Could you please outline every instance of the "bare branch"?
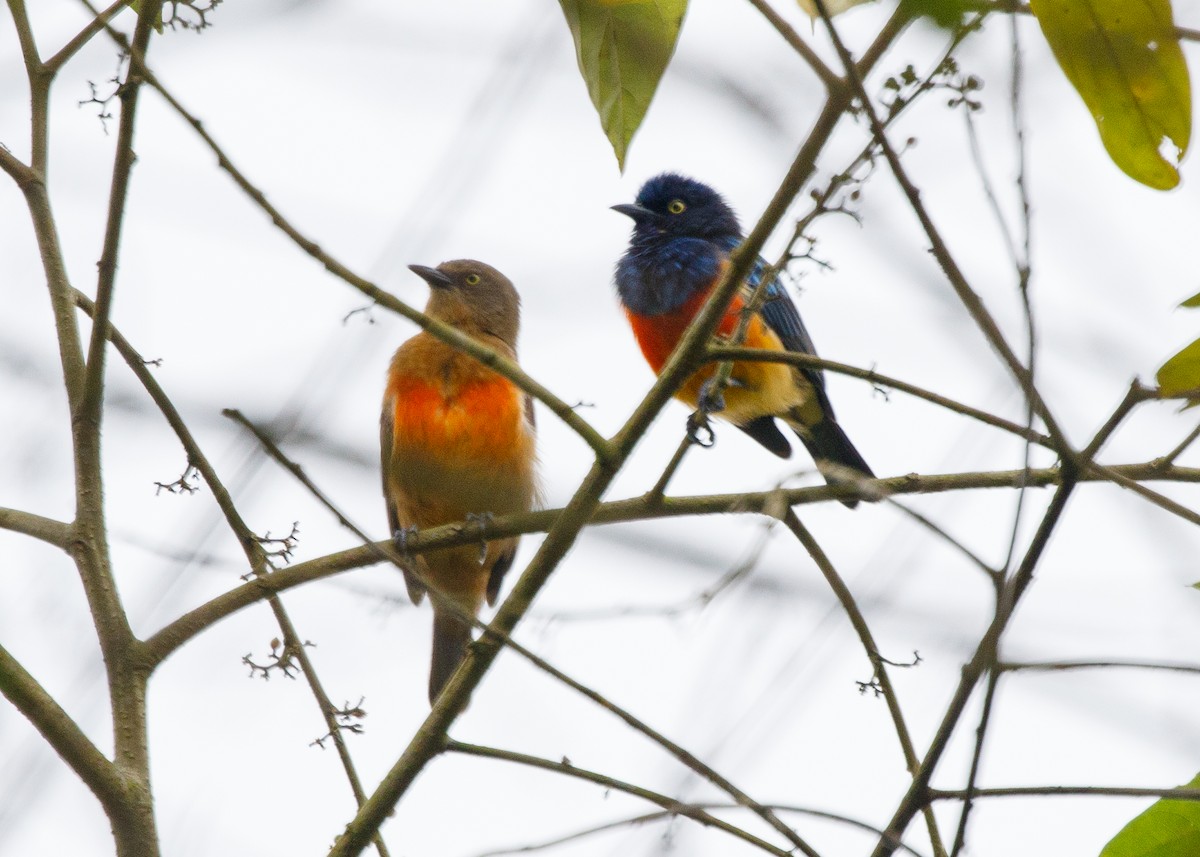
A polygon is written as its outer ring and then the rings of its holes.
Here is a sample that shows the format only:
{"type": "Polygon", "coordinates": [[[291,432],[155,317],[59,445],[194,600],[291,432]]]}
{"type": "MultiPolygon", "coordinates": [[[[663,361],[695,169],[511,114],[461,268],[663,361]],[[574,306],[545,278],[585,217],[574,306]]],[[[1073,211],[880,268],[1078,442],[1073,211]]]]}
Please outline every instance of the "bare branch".
{"type": "Polygon", "coordinates": [[[68,549],[73,529],[72,525],[22,510],[0,507],[0,529],[7,530],[23,534],[47,543],[64,550],[68,549]]]}
{"type": "Polygon", "coordinates": [[[110,814],[119,810],[124,801],[124,786],[111,761],[96,748],[71,718],[42,687],[4,647],[0,645],[0,691],[18,711],[28,719],[53,749],[92,791],[110,814]]]}
{"type": "Polygon", "coordinates": [[[691,819],[707,826],[719,829],[777,857],[791,857],[792,852],[781,849],[731,824],[720,819],[695,805],[682,802],[644,788],[575,766],[565,760],[557,762],[516,752],[469,744],[446,738],[443,751],[506,761],[551,771],[580,779],[654,803],[670,813],[691,819]]]}
{"type": "MultiPolygon", "coordinates": [[[[1156,797],[1173,800],[1200,801],[1200,789],[1176,787],[1160,788],[1125,787],[1111,786],[1060,786],[1024,786],[1001,788],[983,788],[974,790],[972,796],[976,798],[1040,796],[1156,797]]],[[[968,796],[964,790],[931,789],[927,792],[930,800],[963,800],[968,796]]]]}
{"type": "MultiPolygon", "coordinates": [[[[553,839],[527,845],[485,852],[475,857],[507,857],[511,855],[541,851],[611,830],[642,825],[675,818],[678,814],[666,810],[617,820],[587,828],[553,839]]],[[[768,808],[777,812],[791,812],[839,822],[880,836],[884,832],[869,824],[847,816],[806,807],[778,804],[771,804],[768,808]]],[[[689,805],[706,810],[739,808],[736,804],[726,804],[702,802],[689,805]]],[[[916,857],[922,857],[921,853],[901,841],[897,845],[898,849],[916,857]]]]}
{"type": "Polygon", "coordinates": [[[49,74],[54,75],[83,47],[121,11],[129,6],[128,0],[117,0],[107,8],[99,12],[93,11],[93,18],[84,29],[75,36],[52,57],[44,63],[44,67],[49,74]]]}
{"type": "MultiPolygon", "coordinates": [[[[170,623],[145,641],[145,658],[155,664],[214,623],[277,592],[378,563],[391,541],[380,541],[370,546],[356,547],[274,571],[269,578],[252,581],[215,598],[170,623]]],[[[781,496],[790,507],[857,496],[851,486],[819,486],[749,493],[665,498],[651,504],[641,497],[599,504],[589,522],[594,525],[700,515],[738,513],[760,513],[776,507],[781,496]]],[[[916,474],[866,481],[874,494],[892,495],[938,493],[957,490],[1013,488],[1025,483],[1035,488],[1063,484],[1064,472],[1056,467],[1036,469],[920,476],[916,474]]],[[[482,538],[491,539],[548,531],[565,512],[564,508],[494,518],[481,527],[460,522],[422,531],[410,537],[406,548],[414,555],[430,550],[476,543],[482,538]]],[[[1116,473],[1134,480],[1153,479],[1200,484],[1200,468],[1171,467],[1165,470],[1149,463],[1108,466],[1109,475],[1083,474],[1078,481],[1100,481],[1116,473]]]]}
{"type": "Polygon", "coordinates": [[[782,352],[765,349],[736,348],[725,346],[711,346],[708,353],[711,359],[733,359],[745,361],[783,362],[798,366],[824,369],[834,373],[862,379],[874,385],[899,390],[947,409],[1011,433],[1037,444],[1054,449],[1051,438],[1030,428],[945,397],[904,381],[883,374],[872,369],[868,370],[810,355],[793,352],[782,352]]]}
{"type": "Polygon", "coordinates": [[[1193,674],[1200,674],[1200,664],[1177,662],[1159,662],[1116,659],[1087,661],[1085,660],[1069,661],[1015,662],[1000,662],[996,664],[996,670],[1004,672],[1031,671],[1066,671],[1079,669],[1112,668],[1126,668],[1170,671],[1193,674]]]}
{"type": "MultiPolygon", "coordinates": [[[[887,667],[890,662],[882,656],[867,623],[852,594],[817,541],[795,513],[790,508],[782,521],[801,543],[824,577],[841,605],[856,632],[872,666],[873,673],[871,684],[885,700],[909,772],[915,779],[919,771],[920,764],[887,667]]],[[[925,807],[925,815],[930,838],[935,855],[945,855],[945,850],[932,808],[925,807]]]]}
{"type": "Polygon", "coordinates": [[[843,88],[845,84],[783,17],[777,13],[767,0],[748,0],[814,71],[829,91],[843,88]]]}

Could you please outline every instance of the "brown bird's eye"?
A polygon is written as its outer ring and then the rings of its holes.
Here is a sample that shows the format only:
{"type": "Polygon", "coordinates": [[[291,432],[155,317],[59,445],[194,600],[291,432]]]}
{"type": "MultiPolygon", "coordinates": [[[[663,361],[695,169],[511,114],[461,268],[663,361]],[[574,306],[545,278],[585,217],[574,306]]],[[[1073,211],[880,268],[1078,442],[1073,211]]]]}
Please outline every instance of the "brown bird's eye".
{"type": "Polygon", "coordinates": [[[672,214],[680,214],[686,209],[686,205],[682,200],[676,199],[670,202],[667,207],[668,212],[672,214]]]}
{"type": "Polygon", "coordinates": [[[469,285],[477,285],[480,281],[480,276],[473,273],[469,274],[465,277],[465,282],[469,285]]]}

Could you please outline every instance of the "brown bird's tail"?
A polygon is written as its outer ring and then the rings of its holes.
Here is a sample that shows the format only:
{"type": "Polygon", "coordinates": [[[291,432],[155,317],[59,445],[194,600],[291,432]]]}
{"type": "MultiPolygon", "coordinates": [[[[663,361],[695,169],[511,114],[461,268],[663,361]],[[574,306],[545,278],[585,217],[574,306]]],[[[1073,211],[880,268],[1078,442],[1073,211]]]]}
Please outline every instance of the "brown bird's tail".
{"type": "Polygon", "coordinates": [[[464,658],[468,645],[472,642],[471,624],[445,610],[435,608],[433,624],[432,647],[432,658],[429,685],[429,700],[432,705],[442,689],[464,658]]]}

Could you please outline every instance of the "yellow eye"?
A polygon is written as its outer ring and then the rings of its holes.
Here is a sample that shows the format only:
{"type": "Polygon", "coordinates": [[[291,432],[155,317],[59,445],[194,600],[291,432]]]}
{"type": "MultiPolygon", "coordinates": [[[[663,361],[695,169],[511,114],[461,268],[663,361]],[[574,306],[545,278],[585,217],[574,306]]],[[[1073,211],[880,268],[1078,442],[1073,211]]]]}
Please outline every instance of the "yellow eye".
{"type": "Polygon", "coordinates": [[[670,214],[680,214],[687,208],[686,204],[681,200],[675,199],[668,204],[667,209],[670,214]]]}
{"type": "Polygon", "coordinates": [[[473,273],[469,274],[465,277],[465,282],[469,285],[477,285],[480,281],[480,276],[473,273]]]}

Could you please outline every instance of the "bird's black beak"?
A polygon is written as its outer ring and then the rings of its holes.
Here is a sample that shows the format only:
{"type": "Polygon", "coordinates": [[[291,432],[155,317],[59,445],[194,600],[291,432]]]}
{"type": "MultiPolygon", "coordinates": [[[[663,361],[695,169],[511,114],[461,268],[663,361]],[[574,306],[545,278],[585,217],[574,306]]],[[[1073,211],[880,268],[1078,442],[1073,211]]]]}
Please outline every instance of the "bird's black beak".
{"type": "Polygon", "coordinates": [[[611,209],[627,216],[634,220],[636,224],[649,223],[655,223],[662,219],[659,214],[649,209],[637,204],[619,204],[610,207],[611,209]]]}
{"type": "Polygon", "coordinates": [[[434,268],[414,264],[407,267],[424,280],[433,289],[446,288],[453,284],[452,279],[444,273],[434,268]]]}

